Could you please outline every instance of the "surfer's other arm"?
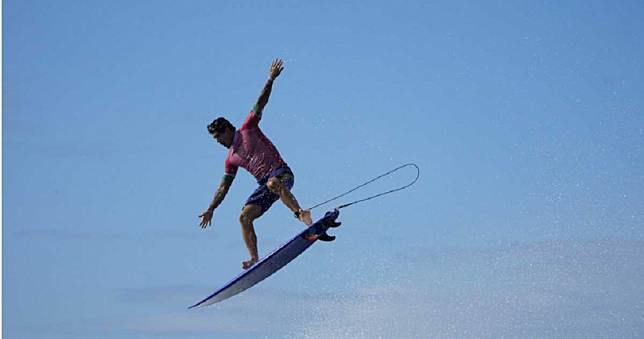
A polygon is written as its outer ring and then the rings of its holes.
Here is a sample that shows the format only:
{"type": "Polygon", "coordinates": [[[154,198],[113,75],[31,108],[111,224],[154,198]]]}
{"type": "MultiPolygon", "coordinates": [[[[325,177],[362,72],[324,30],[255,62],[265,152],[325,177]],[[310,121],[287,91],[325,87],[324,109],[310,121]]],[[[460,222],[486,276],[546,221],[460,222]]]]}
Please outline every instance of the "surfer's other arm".
{"type": "Polygon", "coordinates": [[[261,92],[256,104],[253,109],[255,115],[261,118],[262,113],[264,108],[268,102],[272,89],[273,82],[281,73],[284,68],[282,60],[278,58],[273,61],[269,70],[269,77],[264,87],[261,92]]]}
{"type": "Polygon", "coordinates": [[[201,217],[200,227],[206,229],[211,223],[214,210],[219,206],[224,199],[234,179],[234,176],[228,175],[224,175],[219,185],[209,206],[206,211],[199,215],[200,219],[201,217]]]}

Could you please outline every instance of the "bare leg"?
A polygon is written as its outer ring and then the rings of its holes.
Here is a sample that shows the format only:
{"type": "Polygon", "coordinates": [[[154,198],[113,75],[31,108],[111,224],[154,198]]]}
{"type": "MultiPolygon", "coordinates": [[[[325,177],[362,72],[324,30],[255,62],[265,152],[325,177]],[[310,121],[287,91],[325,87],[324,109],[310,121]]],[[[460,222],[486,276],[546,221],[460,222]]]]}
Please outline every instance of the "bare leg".
{"type": "Polygon", "coordinates": [[[293,212],[300,211],[300,220],[308,226],[313,224],[311,217],[310,211],[306,210],[302,210],[299,204],[294,196],[282,182],[276,177],[271,177],[267,182],[267,186],[270,191],[279,195],[281,201],[293,212]]]}
{"type": "Polygon", "coordinates": [[[239,219],[241,225],[243,238],[250,255],[250,260],[242,262],[242,266],[245,270],[249,268],[258,261],[257,239],[253,224],[253,221],[261,216],[262,212],[261,207],[254,205],[246,205],[243,209],[239,219]]]}

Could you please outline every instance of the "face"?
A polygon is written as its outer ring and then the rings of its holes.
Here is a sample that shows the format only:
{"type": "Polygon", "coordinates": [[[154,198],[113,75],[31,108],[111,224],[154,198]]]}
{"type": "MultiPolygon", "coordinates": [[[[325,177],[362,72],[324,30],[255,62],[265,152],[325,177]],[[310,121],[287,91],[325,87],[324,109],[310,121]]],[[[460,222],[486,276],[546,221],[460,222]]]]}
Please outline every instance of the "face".
{"type": "Polygon", "coordinates": [[[216,132],[211,134],[216,141],[227,148],[229,148],[232,144],[234,132],[232,129],[226,129],[225,131],[221,132],[216,132]]]}

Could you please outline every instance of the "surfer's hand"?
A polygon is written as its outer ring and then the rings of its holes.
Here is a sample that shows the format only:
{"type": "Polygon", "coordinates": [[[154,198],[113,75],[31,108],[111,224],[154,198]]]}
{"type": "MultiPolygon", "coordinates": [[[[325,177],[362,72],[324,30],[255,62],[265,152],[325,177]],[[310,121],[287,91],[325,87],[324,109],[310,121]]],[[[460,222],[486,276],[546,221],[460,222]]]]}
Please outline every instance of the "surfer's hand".
{"type": "Polygon", "coordinates": [[[284,68],[283,66],[283,62],[280,58],[273,60],[272,64],[269,71],[269,78],[273,80],[275,80],[280,74],[284,68]]]}
{"type": "Polygon", "coordinates": [[[203,229],[207,228],[210,224],[211,226],[211,222],[213,215],[213,210],[207,209],[209,210],[207,210],[198,216],[201,218],[200,227],[203,229]]]}

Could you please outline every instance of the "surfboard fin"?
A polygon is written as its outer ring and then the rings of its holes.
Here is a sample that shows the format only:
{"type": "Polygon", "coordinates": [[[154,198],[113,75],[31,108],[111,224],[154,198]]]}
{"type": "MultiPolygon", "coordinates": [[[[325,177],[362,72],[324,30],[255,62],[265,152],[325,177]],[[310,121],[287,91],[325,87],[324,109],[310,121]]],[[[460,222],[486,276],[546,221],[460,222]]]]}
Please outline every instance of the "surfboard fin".
{"type": "Polygon", "coordinates": [[[326,233],[326,232],[322,232],[317,238],[318,240],[326,242],[330,242],[335,240],[337,238],[334,236],[332,236],[326,233]]]}

